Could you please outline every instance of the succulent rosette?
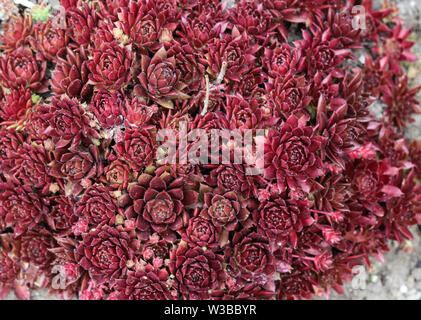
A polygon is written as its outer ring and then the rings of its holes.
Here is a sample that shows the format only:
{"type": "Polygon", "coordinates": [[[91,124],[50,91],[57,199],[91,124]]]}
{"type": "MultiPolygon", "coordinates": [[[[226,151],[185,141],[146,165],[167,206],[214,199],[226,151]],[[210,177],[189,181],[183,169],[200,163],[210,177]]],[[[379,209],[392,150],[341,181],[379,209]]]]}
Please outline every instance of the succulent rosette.
{"type": "Polygon", "coordinates": [[[0,79],[3,85],[7,88],[18,88],[21,86],[28,88],[36,92],[45,93],[48,89],[45,78],[47,66],[46,61],[40,56],[35,56],[32,51],[28,46],[23,46],[16,49],[9,54],[1,59],[0,60],[0,68],[1,72],[0,79]]]}
{"type": "Polygon", "coordinates": [[[141,55],[141,72],[138,76],[139,85],[135,89],[137,95],[142,96],[149,97],[161,106],[172,109],[174,106],[171,100],[176,99],[187,99],[189,96],[181,91],[188,85],[182,82],[181,72],[177,65],[176,60],[174,56],[169,57],[164,45],[154,54],[155,55],[151,58],[145,55],[141,55]]]}
{"type": "Polygon", "coordinates": [[[243,200],[233,191],[225,192],[221,192],[216,190],[214,191],[204,193],[204,208],[201,212],[200,216],[211,221],[219,230],[233,231],[239,222],[245,223],[250,214],[249,210],[247,208],[248,204],[243,200]]]}
{"type": "Polygon", "coordinates": [[[51,229],[55,231],[66,231],[70,229],[72,225],[75,221],[75,216],[74,212],[75,200],[71,198],[61,195],[49,197],[51,207],[45,218],[46,221],[51,229]]]}
{"type": "Polygon", "coordinates": [[[291,115],[281,127],[279,131],[270,131],[265,146],[265,178],[272,179],[276,178],[278,187],[281,192],[285,191],[287,187],[294,189],[301,188],[307,193],[311,187],[309,180],[313,179],[321,175],[323,170],[322,162],[316,152],[321,149],[323,142],[322,137],[315,136],[312,128],[306,125],[307,121],[305,116],[298,118],[291,115]]]}
{"type": "Polygon", "coordinates": [[[130,129],[126,129],[122,138],[122,141],[120,141],[116,144],[115,149],[118,155],[123,159],[129,162],[134,169],[138,170],[142,167],[144,167],[152,165],[155,158],[156,148],[156,142],[154,138],[154,134],[149,130],[145,129],[141,130],[134,128],[130,129]]]}
{"type": "Polygon", "coordinates": [[[0,202],[1,206],[0,211],[0,218],[4,220],[6,227],[14,227],[14,235],[18,236],[24,233],[28,228],[32,228],[44,219],[44,215],[48,212],[48,199],[42,198],[32,190],[30,186],[21,185],[11,182],[1,182],[0,202]]]}
{"type": "Polygon", "coordinates": [[[83,240],[76,249],[75,254],[77,260],[81,267],[89,272],[91,278],[98,283],[102,283],[119,277],[127,273],[128,269],[134,267],[134,252],[138,249],[139,245],[138,241],[130,236],[127,232],[121,231],[107,225],[100,225],[83,236],[83,240]]]}
{"type": "Polygon", "coordinates": [[[118,26],[117,32],[123,33],[131,43],[142,51],[146,49],[155,50],[159,49],[159,40],[167,33],[172,33],[178,25],[170,20],[175,20],[176,17],[170,15],[168,10],[164,10],[160,11],[155,1],[142,1],[138,3],[134,1],[130,1],[127,7],[118,8],[116,15],[117,17],[116,25],[118,26]]]}
{"type": "Polygon", "coordinates": [[[16,154],[11,160],[11,167],[8,172],[11,176],[22,184],[31,188],[39,190],[39,192],[46,195],[50,193],[50,188],[53,181],[52,177],[49,174],[49,168],[47,164],[52,161],[50,153],[41,146],[34,146],[25,143],[16,150],[16,154]]]}
{"type": "Polygon", "coordinates": [[[12,161],[14,157],[17,149],[22,145],[24,140],[24,136],[20,133],[15,131],[16,130],[0,129],[0,169],[5,172],[11,169],[12,161]]]}
{"type": "Polygon", "coordinates": [[[81,219],[86,219],[89,224],[93,226],[99,225],[103,223],[108,223],[112,226],[115,222],[116,216],[120,210],[119,209],[117,204],[117,200],[113,198],[109,188],[99,185],[94,185],[87,189],[80,200],[76,205],[74,214],[81,219]]]}
{"type": "Polygon", "coordinates": [[[348,49],[340,48],[340,43],[339,39],[333,39],[330,28],[323,31],[325,32],[315,31],[312,36],[308,31],[303,31],[303,40],[296,42],[297,47],[306,53],[307,69],[313,75],[315,70],[328,74],[332,74],[332,76],[339,78],[343,78],[344,74],[338,67],[345,59],[351,57],[348,49]]]}
{"type": "Polygon", "coordinates": [[[226,275],[222,267],[222,256],[215,254],[209,250],[205,251],[199,247],[191,248],[187,246],[179,246],[176,251],[172,252],[170,267],[171,272],[175,277],[180,293],[185,297],[191,299],[204,299],[209,297],[209,294],[220,289],[221,282],[225,279],[226,275]]]}
{"type": "Polygon", "coordinates": [[[267,84],[267,88],[270,93],[270,96],[276,110],[278,110],[286,119],[290,115],[305,112],[305,109],[311,101],[311,97],[308,96],[309,89],[309,85],[304,77],[295,75],[295,72],[290,71],[282,77],[277,77],[274,81],[267,84]]]}
{"type": "Polygon", "coordinates": [[[114,189],[123,190],[127,189],[128,185],[131,180],[131,177],[135,178],[137,175],[132,173],[129,165],[123,161],[118,159],[111,162],[108,166],[104,168],[104,174],[102,182],[107,184],[114,189]]]}
{"type": "Polygon", "coordinates": [[[29,38],[33,33],[33,21],[31,15],[20,16],[18,15],[13,15],[4,25],[3,33],[0,39],[0,46],[3,50],[10,51],[15,49],[24,44],[28,44],[29,38]]]}
{"type": "Polygon", "coordinates": [[[118,90],[125,87],[131,79],[131,69],[133,61],[133,54],[129,47],[122,47],[116,42],[104,42],[100,47],[92,51],[92,58],[88,61],[87,65],[90,71],[89,77],[90,83],[97,86],[97,87],[112,90],[118,90]]]}
{"type": "Polygon", "coordinates": [[[50,175],[58,179],[57,181],[64,189],[64,183],[66,183],[67,187],[76,195],[80,193],[83,189],[83,187],[89,187],[92,183],[91,179],[99,177],[103,171],[103,164],[100,158],[98,148],[92,144],[88,148],[76,147],[56,149],[54,153],[54,158],[51,164],[51,168],[49,172],[50,175]]]}
{"type": "MultiPolygon", "coordinates": [[[[43,123],[42,125],[45,129],[42,134],[53,138],[55,143],[56,148],[62,148],[68,146],[76,146],[81,142],[90,141],[95,138],[99,138],[99,134],[91,127],[90,120],[78,100],[74,99],[70,99],[66,97],[62,97],[61,99],[53,98],[51,105],[42,105],[37,107],[37,115],[43,123]]],[[[37,116],[33,116],[34,119],[37,116]]]]}
{"type": "Polygon", "coordinates": [[[91,40],[91,34],[94,29],[98,23],[98,15],[95,7],[86,3],[82,3],[80,7],[76,6],[72,6],[67,8],[65,12],[65,21],[63,21],[64,26],[69,34],[70,38],[77,44],[83,46],[88,46],[91,40]]]}
{"type": "Polygon", "coordinates": [[[234,276],[238,276],[247,281],[254,281],[261,285],[267,285],[268,282],[273,282],[270,276],[274,274],[276,270],[274,264],[275,260],[267,237],[245,229],[241,232],[236,233],[233,238],[231,247],[226,249],[226,254],[229,258],[230,264],[234,276]]]}
{"type": "Polygon", "coordinates": [[[304,68],[304,59],[301,50],[292,47],[286,43],[282,43],[280,47],[276,47],[273,49],[266,48],[265,50],[264,57],[262,57],[262,61],[265,67],[268,71],[270,75],[274,78],[278,75],[285,75],[289,69],[300,71],[304,68]]]}
{"type": "Polygon", "coordinates": [[[302,231],[304,227],[311,225],[314,221],[310,213],[309,204],[305,201],[286,199],[286,200],[273,195],[267,200],[261,203],[257,209],[253,213],[253,220],[264,233],[273,241],[277,242],[277,244],[289,242],[294,248],[297,245],[298,233],[302,231]]]}
{"type": "Polygon", "coordinates": [[[139,176],[138,183],[130,185],[128,189],[128,195],[130,199],[119,199],[120,203],[124,204],[127,200],[131,200],[133,204],[128,207],[125,212],[127,218],[136,218],[136,222],[138,229],[144,232],[152,230],[168,237],[174,237],[174,231],[181,229],[186,222],[187,218],[187,213],[183,205],[192,205],[197,201],[198,193],[192,190],[186,189],[186,183],[184,178],[173,178],[167,171],[161,172],[165,167],[157,168],[153,176],[146,173],[139,176]]]}
{"type": "Polygon", "coordinates": [[[265,180],[261,176],[257,175],[247,175],[247,169],[254,169],[245,165],[234,165],[222,165],[218,166],[211,171],[209,175],[205,180],[208,184],[212,186],[216,186],[224,190],[229,191],[229,190],[241,193],[245,199],[249,198],[252,194],[257,196],[257,189],[259,185],[265,184],[265,180]]]}
{"type": "Polygon", "coordinates": [[[398,197],[402,195],[402,192],[396,184],[396,175],[399,173],[400,169],[391,165],[390,160],[386,159],[380,162],[372,160],[358,161],[352,169],[355,170],[353,184],[354,187],[360,196],[362,204],[369,210],[378,216],[384,216],[384,210],[380,204],[376,201],[385,201],[394,197],[398,197]]]}
{"type": "Polygon", "coordinates": [[[53,76],[51,80],[51,86],[53,91],[57,94],[65,94],[71,98],[79,98],[85,101],[92,95],[93,87],[87,82],[89,81],[88,76],[90,72],[87,65],[88,57],[86,49],[82,46],[80,48],[74,49],[67,47],[66,58],[58,58],[55,70],[53,72],[53,76]]]}
{"type": "Polygon", "coordinates": [[[209,45],[209,51],[206,56],[207,56],[209,67],[212,72],[217,78],[222,68],[224,62],[226,65],[226,71],[224,79],[235,82],[241,82],[242,76],[252,69],[255,64],[257,52],[262,48],[256,44],[252,44],[247,33],[242,33],[235,27],[234,27],[231,34],[222,39],[215,38],[209,45]]]}
{"type": "Polygon", "coordinates": [[[183,240],[193,246],[205,247],[214,250],[219,247],[220,234],[217,229],[211,221],[200,216],[201,209],[196,208],[192,214],[189,220],[188,225],[181,235],[183,240]]]}
{"type": "Polygon", "coordinates": [[[66,47],[70,39],[64,29],[54,28],[53,21],[50,17],[45,23],[35,25],[35,37],[31,40],[31,44],[35,51],[39,51],[47,60],[51,60],[58,56],[62,56],[66,51],[66,47]]]}
{"type": "Polygon", "coordinates": [[[168,279],[168,274],[157,274],[151,267],[146,267],[146,270],[141,270],[134,272],[129,272],[127,279],[122,279],[116,280],[116,286],[114,290],[117,290],[118,298],[122,300],[173,300],[174,298],[169,290],[166,280],[168,279]]]}
{"type": "Polygon", "coordinates": [[[123,124],[123,117],[122,115],[125,110],[125,103],[123,95],[117,91],[113,92],[109,92],[105,90],[100,90],[93,95],[92,99],[92,103],[89,109],[96,117],[100,123],[102,127],[106,129],[114,127],[123,124]]]}
{"type": "Polygon", "coordinates": [[[21,122],[26,119],[28,111],[29,111],[33,104],[31,91],[22,87],[17,88],[11,88],[10,90],[6,91],[3,97],[0,101],[0,119],[7,123],[12,123],[16,121],[21,122]]]}
{"type": "Polygon", "coordinates": [[[29,232],[25,234],[21,237],[20,246],[20,257],[23,262],[29,263],[38,267],[41,269],[45,270],[49,268],[51,263],[54,256],[49,250],[55,246],[54,240],[50,234],[49,235],[47,231],[43,230],[38,233],[29,232]]]}

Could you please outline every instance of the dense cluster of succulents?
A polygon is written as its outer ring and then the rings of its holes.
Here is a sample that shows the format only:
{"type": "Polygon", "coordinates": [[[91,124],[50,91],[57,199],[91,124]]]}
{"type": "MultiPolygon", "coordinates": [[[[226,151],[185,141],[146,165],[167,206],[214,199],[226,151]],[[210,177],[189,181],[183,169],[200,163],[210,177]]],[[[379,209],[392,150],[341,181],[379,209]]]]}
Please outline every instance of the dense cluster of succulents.
{"type": "MultiPolygon", "coordinates": [[[[332,287],[340,293],[344,282],[352,279],[354,266],[370,263],[370,256],[382,260],[389,239],[402,242],[412,238],[409,226],[421,223],[421,142],[407,140],[403,133],[413,114],[421,112],[416,96],[421,87],[413,87],[402,63],[413,62],[409,29],[405,29],[394,8],[386,2],[383,8],[375,11],[370,0],[253,0],[240,0],[229,8],[225,0],[61,0],[62,11],[50,15],[46,7],[4,17],[0,47],[0,298],[14,290],[19,298],[30,299],[30,290],[44,288],[63,298],[100,299],[298,299],[321,295],[328,296],[332,287]],[[156,155],[166,153],[159,141],[161,129],[179,130],[184,122],[188,131],[222,129],[242,134],[249,130],[263,130],[263,174],[249,175],[250,162],[189,162],[161,163],[156,155]],[[383,119],[375,118],[368,108],[378,99],[386,105],[383,119]],[[366,15],[357,17],[352,9],[361,4],[366,15]],[[357,49],[365,49],[365,59],[356,59],[357,49]],[[366,19],[362,28],[354,23],[366,19]]],[[[230,143],[221,147],[230,158],[247,151],[230,143]]],[[[195,150],[197,138],[187,140],[186,150],[195,150]]]]}

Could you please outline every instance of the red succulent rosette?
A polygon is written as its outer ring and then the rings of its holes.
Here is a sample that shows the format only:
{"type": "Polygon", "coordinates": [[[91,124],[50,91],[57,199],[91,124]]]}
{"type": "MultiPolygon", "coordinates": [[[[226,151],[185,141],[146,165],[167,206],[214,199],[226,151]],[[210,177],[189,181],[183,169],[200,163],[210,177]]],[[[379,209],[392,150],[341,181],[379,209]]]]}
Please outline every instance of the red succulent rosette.
{"type": "Polygon", "coordinates": [[[339,39],[341,43],[341,47],[349,49],[358,49],[362,47],[361,42],[361,33],[367,31],[362,28],[355,28],[356,24],[362,22],[359,17],[357,12],[354,13],[352,9],[348,7],[339,12],[333,8],[329,8],[326,17],[317,17],[315,23],[315,27],[325,30],[330,29],[332,33],[332,38],[339,39]]]}
{"type": "Polygon", "coordinates": [[[33,26],[32,15],[28,14],[24,16],[13,15],[10,20],[4,23],[3,26],[2,36],[0,38],[0,47],[7,52],[9,52],[23,45],[28,43],[29,38],[33,33],[33,26]]]}
{"type": "Polygon", "coordinates": [[[265,123],[263,119],[263,111],[259,107],[257,100],[253,100],[249,102],[241,96],[234,97],[227,97],[227,104],[225,108],[226,115],[228,119],[229,123],[229,128],[234,130],[237,129],[254,129],[263,127],[265,123]]]}
{"type": "Polygon", "coordinates": [[[1,72],[0,77],[3,86],[7,88],[18,88],[21,86],[32,90],[39,93],[45,93],[48,89],[45,78],[47,66],[47,63],[42,56],[35,56],[32,51],[28,46],[22,46],[9,53],[7,56],[0,59],[0,68],[1,72]]]}
{"type": "Polygon", "coordinates": [[[109,282],[114,279],[125,275],[129,268],[134,267],[134,254],[139,248],[139,242],[131,237],[128,233],[106,225],[101,225],[83,235],[83,240],[76,249],[75,254],[76,259],[81,267],[87,271],[92,279],[97,283],[109,282]]]}
{"type": "Polygon", "coordinates": [[[29,111],[33,104],[32,97],[32,92],[28,89],[24,89],[26,88],[22,86],[17,88],[3,89],[1,90],[5,91],[2,98],[0,101],[0,119],[6,123],[21,122],[25,120],[27,116],[29,111]]]}
{"type": "Polygon", "coordinates": [[[53,238],[49,232],[45,230],[37,230],[38,232],[31,231],[24,234],[20,239],[20,259],[24,262],[29,263],[43,270],[48,270],[53,259],[54,259],[54,255],[48,250],[52,248],[56,245],[53,238]]]}
{"type": "Polygon", "coordinates": [[[346,170],[353,170],[353,178],[352,185],[359,197],[362,204],[376,216],[383,216],[385,213],[384,208],[377,201],[385,201],[395,197],[399,197],[402,196],[402,192],[397,183],[396,179],[400,171],[400,169],[391,165],[390,159],[385,159],[381,161],[367,160],[357,161],[353,166],[349,166],[346,170]]]}
{"type": "Polygon", "coordinates": [[[9,171],[12,165],[12,161],[15,156],[17,150],[23,143],[25,138],[23,134],[13,129],[0,129],[0,169],[5,172],[9,171]]]}
{"type": "Polygon", "coordinates": [[[203,57],[202,53],[197,51],[189,44],[181,42],[173,41],[167,44],[170,48],[168,51],[168,56],[174,56],[176,60],[176,65],[181,74],[181,78],[187,86],[183,91],[188,94],[192,92],[197,92],[200,88],[203,82],[205,71],[206,71],[207,63],[206,59],[203,57]]]}
{"type": "Polygon", "coordinates": [[[57,57],[56,65],[51,81],[51,89],[57,94],[65,94],[71,98],[79,98],[83,101],[88,100],[92,94],[93,86],[88,83],[88,76],[90,72],[87,65],[88,61],[88,51],[82,46],[74,50],[68,47],[67,46],[66,58],[57,57]]]}
{"type": "Polygon", "coordinates": [[[80,6],[72,6],[67,8],[65,12],[66,22],[66,31],[70,37],[77,45],[86,46],[90,45],[92,31],[97,27],[98,23],[98,13],[96,10],[95,6],[85,3],[80,3],[80,6]]]}
{"type": "MultiPolygon", "coordinates": [[[[81,142],[90,143],[92,139],[99,138],[99,134],[91,126],[90,121],[79,101],[75,99],[70,99],[64,96],[61,99],[54,97],[50,105],[45,105],[37,106],[37,115],[44,122],[43,126],[47,126],[42,134],[49,137],[53,138],[55,143],[55,148],[62,148],[68,146],[76,146],[81,142]]],[[[36,116],[33,116],[34,121],[36,116]]]]}
{"type": "Polygon", "coordinates": [[[214,253],[209,250],[204,251],[202,248],[196,247],[190,248],[187,246],[180,245],[177,249],[171,253],[170,271],[174,275],[177,282],[178,289],[184,298],[196,300],[199,299],[207,299],[212,292],[220,290],[222,282],[227,277],[222,267],[223,257],[214,253]]]}
{"type": "Polygon", "coordinates": [[[412,29],[403,28],[403,24],[398,24],[393,28],[392,32],[387,39],[385,39],[381,46],[376,46],[372,51],[376,54],[385,58],[385,63],[390,65],[390,70],[394,72],[399,75],[402,75],[402,70],[399,64],[400,61],[405,61],[414,62],[418,60],[418,57],[414,54],[409,51],[415,43],[406,39],[410,36],[412,29]]]}
{"type": "Polygon", "coordinates": [[[262,48],[259,45],[251,43],[249,36],[245,33],[241,33],[235,26],[232,30],[231,35],[226,35],[223,39],[215,38],[209,43],[209,50],[206,55],[210,69],[213,75],[217,78],[221,71],[224,61],[226,64],[226,70],[224,78],[226,82],[232,81],[237,82],[241,82],[242,76],[252,69],[255,65],[257,52],[262,48]]]}
{"type": "Polygon", "coordinates": [[[10,285],[14,282],[19,271],[19,267],[17,263],[16,259],[11,258],[9,252],[2,248],[0,250],[0,292],[3,286],[10,285]]]}
{"type": "Polygon", "coordinates": [[[389,239],[397,240],[400,244],[405,239],[412,239],[413,237],[408,227],[410,225],[419,224],[421,220],[421,186],[414,183],[415,170],[413,168],[405,178],[401,172],[398,177],[398,181],[401,182],[400,188],[402,192],[402,197],[396,197],[386,202],[386,208],[389,215],[389,219],[384,219],[385,229],[385,233],[389,239]]]}
{"type": "Polygon", "coordinates": [[[142,2],[129,1],[128,6],[117,8],[117,19],[116,24],[120,33],[121,31],[135,47],[140,49],[143,52],[148,49],[154,51],[159,49],[159,41],[163,35],[168,32],[172,33],[177,26],[177,23],[170,21],[175,21],[176,17],[170,15],[168,10],[159,11],[156,1],[140,1],[142,2]]]}
{"type": "Polygon", "coordinates": [[[14,235],[18,236],[25,232],[28,228],[32,228],[42,221],[45,215],[48,211],[48,199],[42,198],[33,191],[31,187],[23,185],[18,185],[12,182],[1,182],[0,185],[0,218],[4,219],[6,227],[12,227],[14,231],[14,235]]]}
{"type": "Polygon", "coordinates": [[[236,229],[238,223],[240,222],[247,225],[246,221],[251,213],[247,208],[249,203],[232,191],[224,192],[216,189],[211,192],[207,192],[203,194],[204,202],[204,207],[201,212],[200,216],[211,221],[219,231],[225,230],[232,231],[236,229]]]}
{"type": "Polygon", "coordinates": [[[94,227],[101,224],[106,223],[112,225],[115,223],[116,216],[121,210],[118,206],[116,200],[111,193],[112,189],[106,186],[98,185],[93,185],[86,190],[79,201],[76,204],[74,214],[80,219],[86,219],[89,225],[94,227]]]}
{"type": "Polygon", "coordinates": [[[131,200],[133,204],[126,209],[125,214],[128,218],[136,218],[136,224],[138,229],[143,232],[155,231],[170,239],[174,237],[174,231],[181,229],[185,224],[187,220],[187,213],[184,206],[187,205],[195,204],[198,198],[197,192],[186,189],[186,183],[185,178],[174,178],[169,173],[162,170],[167,168],[163,167],[156,169],[154,176],[146,173],[139,176],[138,183],[130,185],[128,189],[128,196],[118,199],[122,205],[131,200]]]}
{"type": "Polygon", "coordinates": [[[243,231],[235,233],[230,247],[225,249],[225,255],[226,259],[229,259],[229,263],[231,270],[232,276],[236,278],[240,277],[241,278],[248,281],[253,281],[261,285],[266,285],[274,281],[271,277],[275,272],[275,260],[267,237],[252,231],[245,229],[243,231]]]}
{"type": "Polygon", "coordinates": [[[9,171],[10,176],[19,181],[19,183],[37,190],[44,195],[48,195],[50,192],[50,187],[53,180],[49,173],[49,169],[48,165],[51,161],[51,154],[42,146],[36,146],[25,143],[17,149],[15,155],[11,160],[11,167],[9,171]]]}
{"type": "Polygon", "coordinates": [[[303,34],[303,40],[296,41],[296,46],[304,52],[306,53],[307,69],[310,74],[314,74],[316,70],[326,74],[331,74],[337,78],[343,78],[344,74],[342,70],[338,66],[347,58],[351,58],[352,56],[349,50],[340,47],[340,40],[336,38],[332,38],[332,33],[330,29],[328,29],[321,31],[312,31],[313,35],[304,29],[303,34]]]}
{"type": "Polygon", "coordinates": [[[139,171],[142,167],[146,167],[152,165],[156,155],[156,149],[157,147],[154,134],[151,130],[137,128],[127,128],[124,133],[122,139],[116,144],[114,148],[118,156],[125,160],[129,162],[132,168],[139,171]]]}
{"type": "Polygon", "coordinates": [[[271,77],[275,78],[279,75],[284,75],[290,70],[302,71],[305,66],[304,63],[305,61],[303,57],[301,49],[291,47],[288,43],[282,43],[281,45],[276,47],[273,49],[265,48],[264,56],[262,58],[262,63],[264,67],[268,72],[271,77]]]}
{"type": "Polygon", "coordinates": [[[333,162],[341,166],[341,168],[345,168],[346,161],[348,160],[347,154],[357,148],[356,137],[360,134],[361,130],[356,127],[355,120],[351,118],[346,118],[347,109],[347,105],[345,104],[338,108],[333,113],[329,114],[327,110],[327,106],[325,98],[321,95],[317,108],[317,121],[319,125],[319,130],[326,139],[325,145],[325,149],[321,151],[323,159],[325,154],[333,162]]]}
{"type": "Polygon", "coordinates": [[[321,179],[320,184],[324,187],[316,192],[315,193],[315,203],[317,208],[322,211],[331,213],[334,212],[337,214],[337,220],[340,221],[342,216],[342,213],[349,212],[349,209],[346,203],[350,200],[352,196],[352,192],[350,189],[350,182],[346,181],[346,177],[342,174],[336,175],[337,174],[328,173],[321,179]]]}
{"type": "Polygon", "coordinates": [[[157,272],[149,265],[147,265],[144,270],[133,271],[129,271],[126,279],[119,279],[115,281],[114,289],[117,293],[118,299],[123,300],[174,300],[174,297],[170,291],[167,283],[166,283],[169,278],[167,272],[157,272]]]}
{"type": "Polygon", "coordinates": [[[247,199],[251,197],[252,195],[257,196],[257,190],[258,186],[265,185],[267,182],[262,176],[258,175],[250,175],[247,173],[247,169],[254,169],[245,165],[230,164],[228,165],[219,165],[212,169],[210,173],[205,179],[206,183],[212,186],[216,186],[223,190],[230,191],[234,191],[238,193],[241,193],[243,197],[247,199]]]}
{"type": "Polygon", "coordinates": [[[277,179],[277,184],[280,192],[286,191],[286,187],[293,189],[301,188],[306,192],[310,191],[311,185],[310,180],[319,177],[323,170],[322,162],[316,152],[322,148],[323,137],[315,136],[313,132],[313,128],[307,125],[307,121],[305,116],[298,118],[294,116],[290,116],[284,124],[280,128],[279,132],[274,130],[270,130],[265,145],[265,165],[264,176],[268,179],[277,179]]]}
{"type": "Polygon", "coordinates": [[[366,28],[360,29],[360,34],[363,39],[367,39],[377,43],[380,42],[380,37],[386,35],[390,35],[391,31],[387,24],[384,20],[391,17],[394,13],[394,8],[392,7],[381,8],[381,9],[374,11],[373,8],[373,1],[364,1],[362,4],[365,10],[366,28]]]}
{"type": "Polygon", "coordinates": [[[101,46],[92,50],[92,58],[86,63],[90,71],[89,77],[90,83],[94,85],[98,88],[102,88],[112,90],[118,90],[124,88],[131,81],[131,69],[133,61],[133,53],[129,47],[121,47],[118,42],[104,42],[101,46]]]}
{"type": "Polygon", "coordinates": [[[124,161],[118,159],[113,161],[109,165],[104,168],[104,174],[101,180],[104,184],[108,184],[111,188],[117,189],[121,191],[127,189],[128,185],[131,180],[136,178],[137,174],[132,172],[130,166],[124,161]]]}
{"type": "Polygon", "coordinates": [[[209,20],[209,16],[206,14],[202,14],[198,16],[184,21],[180,26],[183,29],[182,34],[195,49],[201,49],[205,47],[210,40],[218,34],[220,34],[226,30],[227,24],[226,22],[219,22],[215,24],[212,24],[212,21],[209,20]]]}
{"type": "Polygon", "coordinates": [[[162,269],[166,270],[167,265],[170,258],[170,253],[175,246],[172,242],[162,238],[157,233],[153,233],[147,240],[147,241],[143,246],[142,250],[141,255],[144,261],[145,261],[151,265],[156,269],[162,269]]]}
{"type": "Polygon", "coordinates": [[[121,93],[117,91],[113,92],[109,92],[105,90],[101,89],[93,95],[91,105],[90,103],[89,110],[93,113],[100,123],[103,128],[106,129],[112,128],[121,125],[123,122],[123,118],[122,114],[125,112],[125,101],[124,97],[121,93]]]}
{"type": "Polygon", "coordinates": [[[189,243],[193,246],[205,247],[211,249],[215,249],[219,247],[220,234],[215,226],[211,220],[201,217],[200,214],[201,210],[198,208],[196,208],[193,213],[189,220],[188,224],[185,230],[181,235],[183,240],[189,243]]]}
{"type": "Polygon", "coordinates": [[[257,2],[245,1],[240,1],[235,7],[235,13],[230,18],[238,25],[242,27],[242,29],[246,30],[248,34],[254,35],[258,40],[263,41],[271,36],[275,35],[274,29],[278,28],[277,24],[273,22],[272,15],[269,10],[266,9],[262,3],[257,2]]]}
{"type": "Polygon", "coordinates": [[[35,28],[35,37],[30,40],[30,42],[34,50],[40,53],[48,60],[53,60],[57,56],[61,56],[66,53],[66,47],[69,43],[69,39],[68,35],[65,30],[54,27],[54,21],[50,18],[45,22],[36,24],[34,30],[35,28]]]}
{"type": "Polygon", "coordinates": [[[389,78],[386,87],[384,87],[384,93],[382,97],[382,100],[387,106],[385,110],[387,121],[394,124],[401,130],[407,127],[407,124],[416,121],[412,116],[415,114],[421,114],[421,108],[418,99],[416,99],[416,95],[420,92],[421,86],[409,88],[408,81],[408,77],[405,75],[395,79],[389,78]]]}
{"type": "Polygon", "coordinates": [[[388,79],[394,73],[386,67],[388,67],[387,60],[383,57],[379,57],[373,61],[373,58],[369,55],[365,55],[365,63],[363,73],[364,71],[364,90],[372,94],[377,97],[381,94],[380,93],[386,84],[388,79]]]}
{"type": "Polygon", "coordinates": [[[141,55],[141,72],[138,76],[139,84],[135,89],[136,94],[139,96],[147,96],[163,107],[172,109],[174,106],[171,100],[176,99],[187,99],[189,96],[181,91],[188,85],[182,82],[181,74],[181,70],[178,68],[175,56],[171,56],[169,57],[165,46],[162,46],[154,55],[151,59],[148,55],[141,55]]]}
{"type": "Polygon", "coordinates": [[[62,178],[66,183],[66,181],[71,184],[66,186],[76,195],[80,193],[84,187],[89,187],[92,183],[91,179],[98,178],[103,173],[103,164],[100,158],[98,149],[95,145],[91,144],[88,148],[76,147],[57,149],[54,152],[54,157],[49,174],[54,177],[60,179],[56,181],[60,184],[63,184],[62,178]]]}
{"type": "Polygon", "coordinates": [[[314,221],[310,212],[309,203],[306,201],[287,199],[282,198],[277,195],[273,194],[269,199],[261,203],[257,209],[253,213],[253,220],[256,224],[270,240],[276,243],[276,245],[288,243],[293,247],[297,246],[298,233],[302,231],[304,227],[311,225],[314,221]]]}
{"type": "Polygon", "coordinates": [[[294,71],[289,71],[283,76],[279,76],[273,81],[266,84],[266,87],[275,109],[282,114],[287,119],[291,114],[304,113],[306,108],[311,101],[311,97],[308,95],[310,87],[304,76],[297,76],[294,71]]]}
{"type": "Polygon", "coordinates": [[[48,225],[51,229],[58,232],[62,231],[66,231],[70,229],[73,223],[76,221],[74,213],[75,209],[75,201],[71,197],[67,197],[63,195],[56,195],[49,198],[50,204],[50,209],[45,218],[48,225]]]}
{"type": "Polygon", "coordinates": [[[277,298],[280,299],[292,300],[307,299],[312,299],[314,291],[313,286],[315,283],[308,274],[297,270],[291,274],[283,276],[279,282],[278,294],[277,298]]]}
{"type": "Polygon", "coordinates": [[[150,105],[146,104],[145,102],[140,99],[136,97],[126,97],[125,103],[124,118],[129,124],[134,125],[140,127],[144,127],[148,124],[152,122],[152,124],[159,114],[158,111],[158,106],[154,104],[150,105]]]}

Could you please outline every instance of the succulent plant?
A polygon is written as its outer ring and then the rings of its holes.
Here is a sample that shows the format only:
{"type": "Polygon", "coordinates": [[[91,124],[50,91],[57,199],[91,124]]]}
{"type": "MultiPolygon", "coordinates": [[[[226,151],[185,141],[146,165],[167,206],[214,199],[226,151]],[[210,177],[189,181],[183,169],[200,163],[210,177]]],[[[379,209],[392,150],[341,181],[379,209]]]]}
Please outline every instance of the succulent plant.
{"type": "Polygon", "coordinates": [[[280,0],[236,1],[234,6],[219,0],[62,0],[59,7],[38,6],[24,14],[10,12],[10,3],[0,0],[3,23],[0,38],[0,283],[0,299],[13,290],[20,299],[31,299],[30,290],[45,288],[59,297],[102,300],[285,299],[309,299],[315,296],[329,296],[331,289],[342,292],[344,282],[353,279],[355,266],[370,265],[372,257],[383,262],[389,239],[403,244],[412,237],[410,227],[421,223],[421,142],[409,139],[405,132],[414,115],[421,112],[417,95],[421,87],[412,84],[414,56],[411,30],[405,28],[394,7],[388,4],[376,11],[371,0],[280,0]],[[352,9],[358,3],[365,9],[366,27],[361,25],[352,9]],[[375,117],[370,107],[375,101],[384,103],[384,115],[375,117]]]}

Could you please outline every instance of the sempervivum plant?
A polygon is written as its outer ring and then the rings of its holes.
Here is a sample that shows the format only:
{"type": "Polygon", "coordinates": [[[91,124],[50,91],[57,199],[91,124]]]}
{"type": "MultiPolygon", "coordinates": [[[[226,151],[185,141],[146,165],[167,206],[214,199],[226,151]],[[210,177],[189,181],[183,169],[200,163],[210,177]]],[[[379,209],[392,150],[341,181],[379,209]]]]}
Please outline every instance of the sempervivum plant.
{"type": "Polygon", "coordinates": [[[413,226],[421,223],[421,141],[407,139],[407,126],[421,110],[417,97],[421,87],[413,82],[416,56],[412,52],[411,32],[390,5],[374,11],[373,1],[307,0],[239,0],[232,6],[221,0],[60,0],[62,11],[48,16],[48,7],[6,14],[0,27],[0,299],[12,291],[21,299],[30,299],[30,289],[45,288],[60,298],[149,300],[208,299],[309,299],[315,295],[329,297],[331,289],[343,293],[343,284],[356,274],[354,266],[370,265],[372,257],[382,261],[390,240],[410,247],[413,226]],[[365,7],[366,29],[355,24],[354,4],[365,7]],[[376,101],[385,105],[383,117],[373,116],[370,106],[376,101]]]}
{"type": "Polygon", "coordinates": [[[47,63],[41,55],[35,55],[29,47],[30,46],[20,46],[0,60],[0,64],[1,74],[0,78],[3,85],[7,88],[16,88],[20,86],[31,89],[35,92],[45,93],[48,89],[45,79],[47,63]]]}

